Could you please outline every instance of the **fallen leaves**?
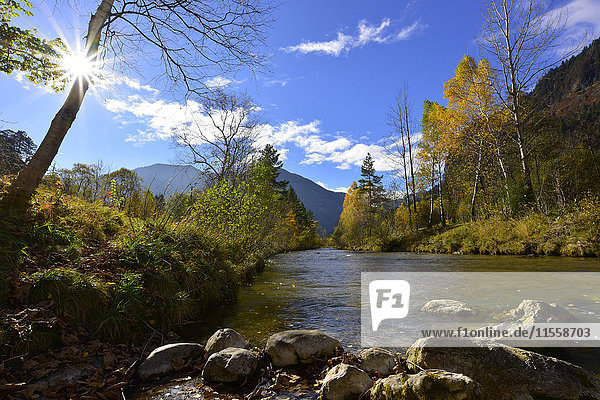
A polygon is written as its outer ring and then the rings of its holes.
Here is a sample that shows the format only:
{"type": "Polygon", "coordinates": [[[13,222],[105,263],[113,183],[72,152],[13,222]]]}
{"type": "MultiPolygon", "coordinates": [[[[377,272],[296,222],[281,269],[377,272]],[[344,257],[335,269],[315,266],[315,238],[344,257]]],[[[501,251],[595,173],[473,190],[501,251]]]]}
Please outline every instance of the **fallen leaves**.
{"type": "Polygon", "coordinates": [[[128,367],[132,364],[139,354],[139,349],[134,347],[122,345],[112,345],[98,341],[82,342],[52,350],[38,356],[26,359],[23,357],[1,365],[4,371],[0,379],[0,397],[11,399],[59,398],[104,399],[109,400],[121,398],[121,389],[125,387],[131,379],[133,371],[128,371],[128,367]]]}

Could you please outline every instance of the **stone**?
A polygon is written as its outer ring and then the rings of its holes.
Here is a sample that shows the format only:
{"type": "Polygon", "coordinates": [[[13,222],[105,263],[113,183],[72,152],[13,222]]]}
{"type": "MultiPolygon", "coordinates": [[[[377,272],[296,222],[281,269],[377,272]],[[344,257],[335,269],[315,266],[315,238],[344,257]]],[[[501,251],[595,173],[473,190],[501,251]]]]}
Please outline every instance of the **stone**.
{"type": "Polygon", "coordinates": [[[142,379],[146,379],[152,376],[164,376],[173,373],[183,365],[198,359],[204,357],[205,351],[202,345],[195,343],[177,343],[162,346],[154,350],[139,367],[138,374],[142,379]]]}
{"type": "Polygon", "coordinates": [[[232,347],[237,348],[249,349],[250,345],[248,341],[242,337],[243,336],[233,329],[227,328],[217,330],[208,340],[206,346],[206,351],[209,356],[224,349],[232,347]]]}
{"type": "Polygon", "coordinates": [[[202,374],[203,379],[210,382],[229,383],[240,382],[251,377],[255,374],[262,357],[259,353],[250,350],[231,347],[212,354],[208,359],[204,367],[202,374]]]}
{"type": "Polygon", "coordinates": [[[566,323],[575,321],[573,315],[563,308],[555,304],[551,304],[535,300],[523,300],[517,308],[510,311],[509,314],[514,318],[524,324],[543,323],[566,323]]]}
{"type": "Polygon", "coordinates": [[[267,341],[265,349],[275,367],[284,367],[302,364],[310,364],[315,362],[324,361],[336,355],[337,351],[342,348],[339,341],[317,330],[290,330],[273,334],[267,341]]]}
{"type": "Polygon", "coordinates": [[[393,353],[381,348],[370,348],[360,352],[359,355],[360,368],[370,373],[375,373],[382,377],[387,376],[393,373],[393,369],[396,365],[396,358],[393,353]]]}
{"type": "Polygon", "coordinates": [[[407,351],[407,362],[415,364],[424,369],[439,369],[463,374],[475,380],[481,387],[483,398],[496,400],[571,399],[600,399],[600,381],[590,373],[582,368],[561,360],[529,351],[498,344],[493,345],[489,342],[471,340],[470,347],[443,347],[443,339],[425,338],[417,341],[407,351]]]}
{"type": "Polygon", "coordinates": [[[433,313],[449,315],[466,316],[473,316],[477,315],[477,311],[469,307],[465,303],[455,300],[442,299],[438,300],[432,300],[426,303],[421,309],[421,311],[433,313]]]}
{"type": "Polygon", "coordinates": [[[411,375],[402,373],[378,380],[371,391],[371,400],[473,400],[480,399],[480,388],[478,384],[470,378],[464,375],[440,370],[430,370],[411,375]]]}
{"type": "Polygon", "coordinates": [[[321,386],[321,398],[324,400],[348,400],[359,399],[372,385],[372,381],[366,372],[354,366],[346,364],[338,364],[331,369],[326,375],[321,386]]]}

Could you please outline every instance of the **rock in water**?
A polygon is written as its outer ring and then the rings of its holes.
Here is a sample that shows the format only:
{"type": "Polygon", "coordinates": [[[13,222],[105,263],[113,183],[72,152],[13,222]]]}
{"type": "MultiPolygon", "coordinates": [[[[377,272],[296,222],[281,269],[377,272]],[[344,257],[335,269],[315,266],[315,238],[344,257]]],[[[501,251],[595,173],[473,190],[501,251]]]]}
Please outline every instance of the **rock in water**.
{"type": "Polygon", "coordinates": [[[314,362],[328,359],[336,355],[337,350],[342,348],[340,342],[318,330],[289,330],[273,334],[267,341],[265,350],[270,357],[275,367],[283,367],[301,364],[309,364],[314,362]]]}
{"type": "Polygon", "coordinates": [[[371,391],[371,400],[473,400],[480,399],[480,388],[478,384],[470,378],[465,375],[438,370],[432,370],[428,371],[422,371],[414,375],[403,374],[393,375],[387,378],[378,380],[371,391]]]}
{"type": "Polygon", "coordinates": [[[442,299],[440,300],[432,300],[426,303],[421,309],[421,311],[441,314],[463,316],[473,316],[478,315],[476,311],[469,307],[465,303],[455,300],[442,299]]]}
{"type": "Polygon", "coordinates": [[[534,300],[523,300],[517,308],[510,311],[510,315],[525,324],[540,323],[565,323],[574,321],[574,317],[568,311],[561,307],[556,305],[534,300]]]}
{"type": "Polygon", "coordinates": [[[407,350],[407,360],[425,369],[439,369],[467,375],[481,385],[483,398],[492,400],[575,399],[600,399],[600,381],[587,371],[570,363],[529,351],[502,345],[492,346],[483,342],[472,340],[471,347],[441,347],[442,339],[425,338],[417,341],[407,350]]]}
{"type": "Polygon", "coordinates": [[[241,348],[246,349],[250,348],[249,342],[242,337],[238,332],[232,329],[227,328],[217,330],[208,340],[206,346],[207,355],[211,355],[224,349],[232,347],[235,348],[241,348]]]}
{"type": "Polygon", "coordinates": [[[360,352],[359,357],[360,363],[360,367],[364,370],[370,373],[377,373],[381,376],[386,376],[391,375],[396,364],[395,356],[390,352],[384,349],[378,348],[370,348],[360,352]]]}
{"type": "Polygon", "coordinates": [[[227,348],[211,355],[208,359],[202,373],[202,378],[211,382],[228,383],[239,382],[255,374],[259,363],[262,357],[259,353],[245,349],[235,348],[227,348]]]}
{"type": "Polygon", "coordinates": [[[141,379],[146,379],[152,376],[162,376],[167,375],[179,369],[182,365],[186,365],[195,360],[204,357],[205,351],[202,345],[195,343],[177,343],[159,347],[152,351],[146,359],[140,366],[138,373],[141,379]]]}
{"type": "Polygon", "coordinates": [[[372,386],[372,382],[368,374],[364,371],[354,366],[346,364],[338,364],[331,369],[324,378],[321,388],[321,398],[324,400],[350,400],[357,399],[372,386]]]}

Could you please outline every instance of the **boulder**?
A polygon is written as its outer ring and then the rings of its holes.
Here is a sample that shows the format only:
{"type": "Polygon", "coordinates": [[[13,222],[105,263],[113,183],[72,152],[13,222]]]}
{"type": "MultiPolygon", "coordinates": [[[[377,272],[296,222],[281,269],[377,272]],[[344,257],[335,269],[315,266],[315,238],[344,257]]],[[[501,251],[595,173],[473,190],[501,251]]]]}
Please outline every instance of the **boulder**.
{"type": "Polygon", "coordinates": [[[195,360],[204,357],[205,351],[202,345],[195,343],[177,343],[162,346],[155,349],[139,367],[138,374],[142,379],[146,379],[152,376],[162,376],[167,375],[177,370],[195,360]]]}
{"type": "Polygon", "coordinates": [[[211,355],[224,349],[232,347],[233,348],[238,348],[249,349],[250,345],[248,341],[243,338],[238,332],[232,329],[227,328],[217,330],[208,340],[206,346],[207,355],[211,355]]]}
{"type": "Polygon", "coordinates": [[[444,344],[441,339],[425,338],[417,341],[407,350],[407,361],[425,369],[439,369],[467,375],[481,385],[483,398],[496,400],[571,399],[600,399],[600,381],[587,371],[570,363],[529,351],[498,344],[492,345],[488,342],[471,340],[470,347],[440,347],[444,344]]]}
{"type": "Polygon", "coordinates": [[[556,305],[534,300],[523,300],[517,308],[512,310],[509,312],[510,316],[524,324],[543,323],[566,323],[575,321],[573,315],[563,308],[556,305]]]}
{"type": "Polygon", "coordinates": [[[364,371],[354,366],[346,364],[338,364],[331,369],[324,378],[321,388],[321,398],[324,400],[350,400],[357,399],[372,386],[372,382],[368,374],[364,371]]]}
{"type": "Polygon", "coordinates": [[[386,376],[391,375],[396,364],[396,359],[393,353],[381,348],[370,348],[360,352],[359,355],[360,368],[370,373],[376,373],[381,376],[386,376]]]}
{"type": "Polygon", "coordinates": [[[222,383],[229,383],[240,382],[254,375],[258,367],[260,361],[262,357],[259,353],[245,349],[233,348],[234,347],[221,350],[211,355],[208,359],[204,367],[202,374],[202,378],[207,381],[222,383]]]}
{"type": "Polygon", "coordinates": [[[473,400],[480,399],[480,388],[478,384],[470,378],[464,375],[440,370],[431,370],[427,371],[422,371],[414,375],[404,374],[393,375],[387,378],[378,380],[371,391],[371,400],[473,400]]]}
{"type": "Polygon", "coordinates": [[[441,299],[439,300],[432,300],[426,303],[421,309],[421,311],[440,314],[462,316],[474,316],[478,313],[473,309],[469,307],[464,303],[456,300],[441,299]]]}
{"type": "Polygon", "coordinates": [[[270,357],[275,367],[285,367],[300,364],[308,364],[319,361],[324,361],[336,355],[337,351],[342,348],[340,342],[318,330],[289,330],[273,334],[267,341],[265,350],[270,357]]]}

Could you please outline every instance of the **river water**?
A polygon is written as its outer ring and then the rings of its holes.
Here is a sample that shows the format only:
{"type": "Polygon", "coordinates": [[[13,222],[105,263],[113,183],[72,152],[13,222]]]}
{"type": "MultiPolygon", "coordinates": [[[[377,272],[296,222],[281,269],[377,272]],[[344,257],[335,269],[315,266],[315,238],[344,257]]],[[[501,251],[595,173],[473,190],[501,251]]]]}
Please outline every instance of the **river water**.
{"type": "MultiPolygon", "coordinates": [[[[270,334],[287,329],[319,329],[338,339],[347,349],[360,348],[360,296],[361,272],[444,272],[519,271],[528,272],[587,271],[600,272],[600,259],[586,258],[507,256],[475,256],[397,253],[352,252],[334,249],[319,249],[277,255],[271,259],[264,271],[249,284],[238,291],[236,303],[213,308],[199,321],[181,330],[182,339],[203,342],[217,329],[227,327],[237,330],[255,346],[262,347],[270,334]]],[[[575,314],[586,313],[585,305],[574,304],[572,299],[559,292],[551,300],[567,308],[575,314]]],[[[600,288],[585,295],[591,304],[600,305],[600,288]]],[[[516,307],[523,298],[516,297],[512,306],[516,307]]],[[[525,297],[532,298],[529,290],[525,297]]],[[[533,297],[540,300],[551,301],[547,299],[533,297]]]]}
{"type": "MultiPolygon", "coordinates": [[[[265,269],[252,282],[238,290],[236,302],[214,308],[205,314],[202,319],[179,330],[182,341],[205,343],[207,338],[218,329],[228,326],[238,331],[256,347],[263,348],[267,338],[272,334],[287,329],[319,329],[338,339],[348,351],[359,350],[361,333],[360,319],[361,313],[361,272],[502,272],[507,271],[538,272],[600,272],[600,259],[581,259],[560,257],[481,256],[440,255],[403,253],[381,253],[351,252],[333,249],[319,249],[277,255],[271,259],[265,269]]],[[[583,293],[585,300],[579,303],[572,298],[572,291],[558,291],[549,298],[544,298],[545,294],[536,290],[535,282],[518,282],[527,290],[522,299],[517,290],[510,304],[504,304],[509,308],[516,307],[524,297],[555,302],[577,315],[585,314],[591,309],[597,310],[600,305],[600,288],[590,287],[583,293]]],[[[231,398],[215,394],[208,395],[199,378],[188,378],[152,388],[136,396],[138,400],[154,400],[196,398],[231,398]]],[[[600,373],[600,352],[598,348],[552,349],[545,348],[543,352],[577,364],[595,373],[600,373]]],[[[309,395],[298,396],[289,393],[274,398],[283,399],[317,398],[317,393],[313,391],[309,395]]],[[[591,318],[600,319],[599,311],[591,318]]],[[[486,304],[475,304],[481,309],[486,304]]]]}

